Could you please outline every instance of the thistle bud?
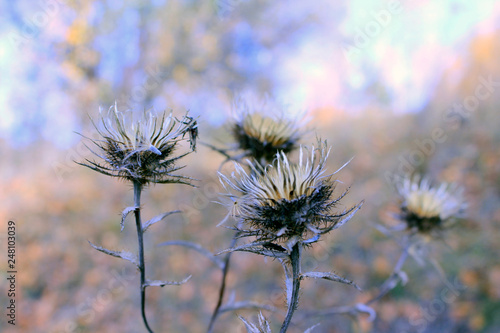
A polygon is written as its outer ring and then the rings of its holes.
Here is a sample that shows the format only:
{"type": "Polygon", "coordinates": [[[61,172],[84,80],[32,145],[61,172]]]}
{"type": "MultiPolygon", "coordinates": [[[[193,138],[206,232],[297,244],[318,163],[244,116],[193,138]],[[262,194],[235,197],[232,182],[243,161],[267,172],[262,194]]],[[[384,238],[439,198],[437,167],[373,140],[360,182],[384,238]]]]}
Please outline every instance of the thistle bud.
{"type": "Polygon", "coordinates": [[[408,229],[415,229],[421,233],[429,233],[433,231],[442,229],[450,225],[457,217],[461,217],[466,207],[463,195],[463,189],[453,184],[442,183],[438,186],[431,186],[428,179],[417,177],[405,178],[396,186],[401,197],[401,208],[400,219],[406,222],[408,229]]]}

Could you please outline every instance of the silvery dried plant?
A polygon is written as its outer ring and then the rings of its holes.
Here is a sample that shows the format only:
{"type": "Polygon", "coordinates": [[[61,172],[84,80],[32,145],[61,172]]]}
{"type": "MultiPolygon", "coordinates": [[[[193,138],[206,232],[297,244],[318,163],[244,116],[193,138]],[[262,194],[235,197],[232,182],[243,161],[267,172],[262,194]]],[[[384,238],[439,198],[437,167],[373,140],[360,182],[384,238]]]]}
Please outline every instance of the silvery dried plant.
{"type": "Polygon", "coordinates": [[[427,260],[432,264],[444,282],[449,284],[444,272],[438,261],[427,255],[430,249],[431,241],[439,238],[444,239],[444,231],[448,229],[454,225],[458,219],[463,217],[466,209],[467,205],[464,195],[464,189],[456,184],[443,183],[436,185],[432,185],[428,178],[417,175],[412,177],[406,176],[401,178],[396,185],[400,198],[400,210],[396,217],[402,222],[402,228],[406,228],[406,234],[407,244],[405,249],[418,263],[422,264],[427,260]]]}
{"type": "Polygon", "coordinates": [[[272,162],[277,152],[281,151],[287,154],[293,151],[299,147],[299,141],[307,131],[304,129],[307,122],[303,116],[297,115],[292,115],[282,106],[270,101],[266,101],[256,106],[243,99],[236,99],[234,103],[233,115],[227,125],[232,137],[232,142],[229,148],[221,149],[211,145],[207,145],[225,156],[227,161],[231,160],[243,163],[245,158],[251,160],[264,166],[272,162]]]}
{"type": "Polygon", "coordinates": [[[321,236],[344,225],[361,208],[362,202],[346,210],[339,210],[340,201],[346,196],[347,190],[337,197],[333,196],[336,182],[333,176],[342,168],[331,174],[326,174],[326,164],[330,151],[326,142],[319,142],[317,147],[301,147],[298,163],[290,162],[286,154],[282,152],[277,153],[273,164],[264,167],[258,163],[248,162],[251,171],[247,171],[239,164],[235,162],[235,171],[229,176],[220,174],[221,181],[227,190],[232,203],[228,207],[237,223],[234,227],[239,238],[252,239],[248,243],[228,249],[222,252],[244,251],[277,259],[282,263],[285,273],[288,311],[281,327],[281,333],[286,332],[299,301],[300,281],[306,278],[324,279],[348,284],[357,287],[353,282],[330,272],[302,272],[301,266],[302,250],[319,241],[321,236]]]}
{"type": "Polygon", "coordinates": [[[141,218],[141,193],[145,186],[152,184],[165,184],[174,183],[191,185],[191,178],[175,173],[183,167],[176,163],[195,149],[197,129],[197,122],[186,114],[180,119],[175,118],[171,113],[156,114],[151,110],[144,111],[141,118],[135,119],[132,112],[119,112],[115,104],[106,111],[100,109],[100,116],[97,122],[92,121],[100,137],[95,140],[87,138],[94,146],[88,148],[100,161],[88,160],[78,163],[102,174],[131,182],[133,186],[134,198],[134,206],[126,208],[122,213],[121,228],[123,230],[125,218],[134,211],[138,241],[138,256],[124,251],[114,251],[89,243],[96,249],[109,255],[127,260],[136,265],[140,273],[141,311],[144,324],[148,331],[152,332],[145,313],[146,293],[146,288],[152,286],[178,285],[185,283],[188,279],[178,282],[152,281],[146,278],[144,255],[143,233],[151,226],[177,211],[160,214],[143,224],[141,218]],[[179,143],[184,140],[189,140],[191,148],[178,154],[175,151],[180,148],[179,143]]]}
{"type": "MultiPolygon", "coordinates": [[[[259,107],[251,107],[247,101],[241,99],[234,102],[235,111],[233,117],[228,125],[232,135],[234,142],[232,147],[228,149],[220,149],[210,145],[208,146],[225,156],[227,160],[221,164],[231,160],[239,162],[250,168],[254,165],[259,165],[261,170],[266,165],[272,162],[278,152],[285,154],[293,151],[299,147],[299,141],[305,132],[303,128],[305,121],[302,119],[285,114],[282,109],[278,110],[272,108],[268,105],[263,104],[259,107]],[[234,156],[230,155],[229,151],[236,151],[240,153],[234,156]],[[244,158],[252,162],[245,163],[244,158]]],[[[226,281],[230,265],[231,253],[227,253],[224,258],[222,268],[222,279],[218,299],[209,324],[208,333],[212,332],[215,322],[221,310],[226,287],[226,281]]],[[[234,247],[240,235],[237,231],[231,242],[230,247],[234,247]]]]}
{"type": "MultiPolygon", "coordinates": [[[[408,277],[402,269],[405,262],[410,254],[418,262],[423,264],[428,245],[434,239],[443,236],[443,232],[456,222],[458,218],[462,217],[467,206],[464,196],[464,189],[455,184],[442,183],[433,187],[428,178],[417,176],[403,176],[395,177],[395,188],[399,196],[399,211],[393,216],[401,223],[393,228],[377,226],[380,231],[387,235],[396,239],[401,247],[402,251],[390,275],[379,288],[378,292],[374,296],[364,303],[351,306],[341,306],[323,310],[314,314],[319,315],[346,314],[368,313],[371,319],[375,319],[376,313],[370,306],[385,296],[400,283],[404,285],[408,282],[408,277]]],[[[445,284],[454,289],[448,281],[443,270],[438,262],[432,258],[428,258],[445,284]]]]}
{"type": "Polygon", "coordinates": [[[272,162],[277,152],[280,151],[286,154],[289,153],[298,147],[298,142],[303,134],[299,128],[298,120],[289,116],[266,114],[263,112],[249,111],[248,110],[238,114],[232,126],[232,133],[238,148],[244,152],[245,156],[259,161],[261,165],[272,162]]]}
{"type": "Polygon", "coordinates": [[[431,186],[429,179],[418,176],[411,177],[405,177],[396,185],[401,198],[399,219],[405,223],[408,230],[413,230],[422,234],[430,234],[440,232],[449,227],[455,222],[457,217],[463,216],[466,205],[462,188],[454,184],[443,183],[438,186],[431,186]]]}

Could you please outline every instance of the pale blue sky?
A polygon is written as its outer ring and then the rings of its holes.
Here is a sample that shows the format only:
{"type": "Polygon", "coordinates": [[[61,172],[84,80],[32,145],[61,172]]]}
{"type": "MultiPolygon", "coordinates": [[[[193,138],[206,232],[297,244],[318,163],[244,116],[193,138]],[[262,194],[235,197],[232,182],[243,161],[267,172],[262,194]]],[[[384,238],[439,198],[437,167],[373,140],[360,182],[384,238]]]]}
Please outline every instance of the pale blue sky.
{"type": "MultiPolygon", "coordinates": [[[[500,4],[495,0],[469,1],[391,1],[399,9],[396,14],[389,11],[389,1],[357,0],[346,1],[339,6],[327,0],[320,0],[311,5],[310,1],[299,2],[293,6],[285,6],[275,17],[281,20],[299,16],[306,11],[315,15],[316,22],[298,33],[292,44],[283,46],[273,54],[250,38],[253,28],[242,21],[235,31],[235,42],[242,43],[241,56],[247,68],[244,72],[250,79],[255,72],[267,70],[275,85],[271,94],[299,111],[323,107],[335,107],[343,110],[360,112],[368,106],[379,105],[397,112],[416,112],[426,105],[442,75],[457,58],[465,55],[471,40],[476,36],[500,29],[500,4]],[[374,85],[380,86],[388,96],[382,98],[366,93],[374,85]],[[359,44],[359,33],[365,34],[364,44],[359,44]],[[345,50],[353,50],[357,51],[346,56],[345,50]],[[386,20],[380,22],[380,14],[386,20]]],[[[62,148],[67,148],[80,139],[73,132],[80,130],[79,117],[74,113],[76,100],[65,92],[66,84],[60,62],[53,54],[52,43],[64,40],[64,29],[78,15],[62,4],[49,15],[47,22],[42,22],[38,31],[23,31],[35,35],[22,40],[23,46],[16,45],[15,36],[25,29],[25,22],[36,16],[40,9],[21,1],[15,6],[3,0],[0,5],[1,18],[0,24],[0,137],[15,145],[25,145],[40,136],[53,141],[62,148]]],[[[118,29],[99,36],[91,46],[103,53],[96,75],[116,86],[122,78],[124,68],[136,62],[139,55],[137,10],[131,9],[124,12],[118,29]]],[[[220,94],[211,90],[188,94],[179,90],[177,100],[187,108],[201,112],[209,105],[219,107],[220,94]]],[[[91,21],[99,21],[105,8],[97,3],[91,15],[91,21]]],[[[217,124],[224,120],[224,113],[207,115],[207,120],[217,124]]],[[[161,96],[153,101],[154,106],[161,108],[168,107],[161,96]]],[[[171,84],[166,84],[166,88],[177,89],[171,84]]]]}

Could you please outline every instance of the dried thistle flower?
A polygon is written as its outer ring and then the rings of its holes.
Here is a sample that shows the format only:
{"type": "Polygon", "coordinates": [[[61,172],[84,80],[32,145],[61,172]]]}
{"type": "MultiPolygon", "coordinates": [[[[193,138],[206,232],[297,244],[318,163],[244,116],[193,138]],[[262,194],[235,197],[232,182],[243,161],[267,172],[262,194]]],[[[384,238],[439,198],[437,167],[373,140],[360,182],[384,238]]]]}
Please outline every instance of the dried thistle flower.
{"type": "Polygon", "coordinates": [[[442,183],[440,186],[431,186],[429,179],[418,177],[411,178],[407,177],[402,180],[397,186],[398,191],[402,198],[400,218],[406,222],[408,229],[415,229],[421,233],[428,233],[433,231],[442,229],[450,225],[456,218],[461,216],[466,208],[466,204],[463,195],[463,189],[453,184],[442,183]]]}
{"type": "Polygon", "coordinates": [[[362,203],[356,205],[347,210],[339,211],[334,210],[342,198],[347,194],[347,190],[338,197],[332,199],[336,181],[332,176],[342,168],[330,175],[326,175],[326,163],[330,150],[325,142],[319,142],[319,147],[312,147],[310,153],[306,147],[300,147],[299,163],[291,163],[284,152],[277,153],[274,163],[264,168],[258,163],[249,163],[251,170],[249,174],[240,164],[235,163],[236,172],[229,177],[220,174],[221,181],[232,189],[238,191],[238,195],[229,195],[236,201],[232,208],[233,216],[248,226],[249,230],[240,230],[241,237],[256,236],[258,242],[267,242],[265,247],[277,249],[281,247],[274,243],[281,240],[286,243],[299,241],[308,244],[318,241],[319,236],[339,227],[348,221],[360,207],[362,203]]]}
{"type": "Polygon", "coordinates": [[[95,127],[101,138],[97,140],[88,139],[99,148],[98,152],[91,151],[103,160],[103,164],[88,160],[84,163],[77,163],[103,174],[128,180],[133,183],[134,195],[134,206],[126,208],[122,213],[121,226],[123,230],[125,220],[130,213],[134,211],[138,241],[138,253],[137,257],[126,251],[114,251],[90,243],[96,250],[112,256],[124,259],[135,264],[140,273],[141,315],[147,332],[153,332],[148,322],[145,309],[146,301],[146,288],[150,287],[170,285],[180,285],[187,282],[188,278],[180,282],[169,282],[147,279],[144,252],[144,234],[150,226],[179,211],[163,213],[157,216],[143,224],[141,216],[141,193],[145,185],[149,183],[181,183],[190,185],[190,178],[172,174],[182,167],[175,167],[175,162],[179,159],[195,150],[197,131],[197,122],[186,114],[181,120],[174,118],[170,112],[168,116],[165,112],[160,116],[155,115],[151,110],[145,111],[140,119],[134,120],[131,112],[125,113],[118,111],[116,104],[105,113],[100,109],[100,117],[98,125],[92,120],[95,127]],[[190,144],[190,151],[177,156],[173,155],[179,141],[183,140],[188,133],[190,144]]]}
{"type": "Polygon", "coordinates": [[[182,168],[175,165],[176,161],[192,152],[195,147],[197,131],[197,122],[186,114],[180,121],[171,114],[164,113],[160,115],[155,115],[152,110],[146,110],[140,119],[134,120],[131,112],[125,113],[118,111],[116,104],[105,113],[101,108],[99,123],[92,122],[102,139],[96,140],[88,139],[100,149],[96,152],[90,150],[105,162],[101,164],[87,159],[85,163],[78,163],[106,175],[125,179],[143,184],[154,183],[180,183],[189,184],[190,178],[174,174],[172,173],[182,168]],[[173,155],[179,141],[183,139],[188,133],[191,151],[175,156],[173,155]]]}
{"type": "Polygon", "coordinates": [[[236,172],[229,177],[219,174],[224,187],[228,186],[239,193],[235,195],[229,194],[235,203],[230,208],[235,218],[248,229],[236,227],[239,237],[256,237],[253,242],[228,249],[222,252],[245,251],[278,259],[284,268],[287,299],[287,313],[280,330],[283,333],[287,331],[299,302],[300,281],[307,278],[322,279],[348,284],[359,288],[351,281],[329,272],[311,272],[303,273],[301,266],[303,248],[317,242],[322,235],[345,224],[361,206],[362,202],[346,210],[334,211],[342,198],[347,194],[347,189],[338,197],[332,198],[336,182],[333,177],[342,167],[332,174],[326,175],[326,162],[330,151],[326,142],[319,142],[317,149],[313,146],[309,149],[300,147],[299,163],[291,163],[283,151],[277,153],[273,164],[264,167],[258,162],[249,162],[250,174],[240,165],[235,162],[236,172]]]}
{"type": "Polygon", "coordinates": [[[303,133],[299,128],[299,120],[283,116],[276,116],[269,113],[249,111],[247,107],[239,112],[232,126],[232,132],[237,144],[238,148],[244,151],[246,156],[252,157],[258,161],[262,161],[271,162],[279,150],[285,153],[289,153],[298,147],[298,142],[303,133]]]}

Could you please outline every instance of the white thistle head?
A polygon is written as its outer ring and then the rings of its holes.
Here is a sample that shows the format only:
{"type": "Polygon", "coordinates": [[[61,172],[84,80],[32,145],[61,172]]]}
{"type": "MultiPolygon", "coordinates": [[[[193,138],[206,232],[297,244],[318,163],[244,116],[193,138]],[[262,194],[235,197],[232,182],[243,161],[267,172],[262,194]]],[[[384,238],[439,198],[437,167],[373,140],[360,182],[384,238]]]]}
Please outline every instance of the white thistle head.
{"type": "Polygon", "coordinates": [[[304,133],[301,129],[306,122],[304,117],[292,116],[286,113],[280,108],[264,105],[257,107],[251,107],[246,103],[241,101],[234,106],[237,108],[231,128],[234,137],[238,148],[243,151],[249,157],[251,157],[260,162],[263,160],[267,163],[271,163],[278,151],[282,151],[288,153],[298,148],[298,142],[304,133]]]}
{"type": "Polygon", "coordinates": [[[317,148],[313,147],[309,150],[301,146],[298,164],[290,162],[286,154],[282,152],[277,153],[273,164],[264,168],[258,163],[249,162],[250,172],[246,171],[240,164],[235,163],[236,171],[232,173],[230,177],[220,174],[221,181],[226,189],[236,191],[238,194],[229,194],[237,205],[230,205],[235,217],[251,227],[250,235],[256,235],[262,240],[290,239],[294,237],[298,237],[303,239],[313,233],[313,237],[321,235],[341,226],[360,208],[361,203],[347,210],[333,213],[340,200],[346,195],[347,191],[334,200],[332,197],[336,182],[332,176],[342,168],[330,175],[326,175],[326,163],[330,150],[325,142],[320,142],[317,148]]]}
{"type": "Polygon", "coordinates": [[[431,186],[428,179],[416,176],[412,178],[406,177],[398,184],[397,188],[402,200],[401,206],[403,219],[407,222],[409,228],[415,228],[422,232],[429,232],[436,228],[442,228],[454,218],[462,216],[466,206],[463,189],[454,184],[443,183],[438,186],[431,186]]]}
{"type": "Polygon", "coordinates": [[[79,163],[103,174],[139,182],[145,184],[150,182],[157,183],[173,182],[178,183],[187,183],[188,178],[171,174],[179,168],[174,165],[176,161],[190,152],[175,156],[173,154],[178,142],[184,139],[185,135],[189,134],[192,151],[196,137],[190,134],[197,128],[197,122],[186,114],[180,121],[171,114],[165,112],[160,115],[155,114],[152,110],[146,110],[139,119],[134,119],[132,112],[119,112],[116,103],[106,111],[100,110],[100,117],[97,123],[92,121],[101,138],[97,140],[88,139],[98,148],[97,153],[90,149],[94,154],[103,160],[104,164],[87,160],[86,163],[79,163]]]}

